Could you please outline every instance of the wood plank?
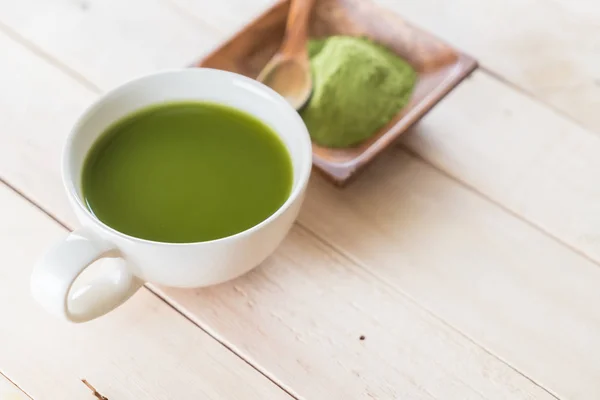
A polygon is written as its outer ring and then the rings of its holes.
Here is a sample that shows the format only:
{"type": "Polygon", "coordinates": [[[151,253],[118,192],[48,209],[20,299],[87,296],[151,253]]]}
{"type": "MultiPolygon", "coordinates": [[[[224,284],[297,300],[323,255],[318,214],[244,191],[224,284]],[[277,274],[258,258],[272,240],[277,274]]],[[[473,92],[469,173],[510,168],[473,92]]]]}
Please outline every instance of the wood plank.
{"type": "MultiPolygon", "coordinates": [[[[301,220],[302,224],[383,280],[442,318],[537,382],[563,398],[583,399],[600,395],[600,388],[597,384],[600,374],[596,361],[600,354],[597,339],[600,329],[600,313],[594,305],[599,303],[600,268],[593,263],[575,254],[533,228],[506,214],[464,188],[457,188],[455,184],[418,160],[399,150],[388,154],[353,185],[343,190],[335,189],[321,179],[313,179],[301,220]]],[[[218,322],[197,299],[204,297],[203,293],[167,291],[171,298],[204,324],[211,325],[218,322]]],[[[236,344],[241,339],[223,324],[220,333],[236,344]]]]}
{"type": "Polygon", "coordinates": [[[0,95],[0,100],[2,127],[0,131],[0,177],[14,184],[21,191],[39,200],[36,195],[44,193],[44,206],[51,210],[62,221],[73,221],[74,217],[71,212],[60,179],[60,160],[62,145],[76,118],[95,98],[96,94],[65,76],[53,67],[40,68],[41,59],[0,33],[0,48],[8,62],[2,63],[0,77],[0,87],[5,88],[0,95]],[[30,174],[31,170],[46,171],[42,174],[30,174]],[[48,121],[53,121],[49,126],[48,121]]]}
{"type": "MultiPolygon", "coordinates": [[[[542,351],[546,351],[546,357],[551,358],[550,367],[541,366],[535,359],[527,357],[528,346],[537,346],[537,340],[531,336],[526,336],[525,339],[521,338],[510,337],[506,339],[506,343],[499,345],[498,342],[502,340],[502,336],[495,331],[504,324],[503,314],[499,315],[494,310],[494,306],[498,301],[501,305],[506,292],[502,292],[491,290],[490,293],[492,300],[479,304],[479,297],[482,293],[486,293],[488,286],[495,284],[480,278],[482,286],[465,286],[461,280],[457,283],[450,279],[443,283],[450,286],[445,295],[440,294],[437,303],[430,299],[425,298],[423,301],[432,309],[446,320],[454,322],[458,320],[457,326],[464,330],[478,342],[482,342],[490,346],[491,350],[502,358],[510,360],[513,354],[505,348],[512,345],[523,350],[523,353],[518,361],[523,368],[521,370],[527,374],[534,372],[531,376],[535,379],[541,378],[545,380],[549,377],[557,382],[552,382],[551,388],[558,388],[559,391],[569,393],[573,391],[577,394],[579,390],[586,390],[573,388],[579,382],[585,383],[582,388],[590,385],[596,373],[593,365],[589,365],[587,361],[582,364],[577,364],[582,371],[581,376],[575,376],[575,383],[567,379],[562,373],[560,366],[555,365],[559,360],[563,360],[565,356],[561,353],[557,355],[555,353],[557,342],[567,350],[572,348],[573,343],[566,343],[560,332],[555,330],[552,321],[542,319],[536,314],[530,314],[530,308],[521,309],[518,305],[517,299],[514,304],[505,305],[507,312],[514,312],[517,316],[515,319],[520,323],[523,321],[532,321],[536,323],[534,331],[536,330],[550,336],[549,340],[541,342],[544,346],[542,351]],[[460,321],[456,315],[460,312],[464,312],[465,316],[463,318],[468,319],[470,315],[479,315],[480,310],[486,310],[487,315],[486,324],[472,326],[460,321]],[[460,298],[463,296],[470,299],[474,299],[472,304],[468,302],[462,302],[459,307],[453,303],[452,298],[448,293],[453,293],[460,298]],[[495,342],[490,340],[489,337],[496,338],[495,342]],[[433,303],[437,308],[432,307],[433,303]]],[[[502,275],[504,266],[489,260],[488,257],[493,258],[499,251],[493,246],[490,251],[488,247],[498,242],[502,244],[501,248],[505,250],[504,243],[512,243],[511,235],[508,239],[501,234],[495,232],[493,228],[497,225],[502,226],[503,217],[499,217],[498,222],[494,217],[491,221],[497,221],[487,226],[487,209],[494,210],[493,212],[499,212],[504,215],[494,207],[483,201],[484,206],[480,206],[482,211],[477,213],[478,219],[471,222],[462,228],[466,233],[462,237],[476,242],[479,237],[480,226],[488,227],[486,240],[477,253],[473,254],[471,249],[466,249],[465,246],[458,247],[458,254],[448,253],[449,259],[463,260],[473,256],[473,263],[482,265],[482,274],[490,273],[491,276],[502,275]],[[491,255],[485,255],[488,250],[491,255]]],[[[536,298],[545,299],[545,295],[546,291],[545,287],[540,287],[533,285],[527,286],[519,281],[519,276],[513,276],[514,272],[510,272],[507,284],[502,286],[510,293],[515,290],[511,287],[515,281],[518,282],[517,288],[525,286],[525,288],[518,292],[518,299],[524,299],[526,305],[530,297],[524,297],[524,292],[536,298]],[[533,294],[529,293],[530,290],[533,294]]],[[[576,316],[577,322],[576,326],[584,326],[587,330],[579,330],[584,337],[592,337],[597,327],[593,324],[589,327],[585,327],[587,319],[595,320],[593,311],[588,308],[583,308],[576,316]]],[[[461,220],[456,218],[448,218],[444,215],[435,215],[440,219],[430,223],[433,226],[439,224],[443,227],[451,226],[458,222],[460,227],[461,220]]],[[[587,271],[590,268],[588,264],[581,264],[583,261],[570,253],[566,253],[571,255],[564,258],[573,257],[573,261],[569,258],[567,261],[576,272],[581,268],[587,271]]],[[[544,256],[544,252],[539,250],[539,254],[529,259],[535,268],[534,271],[539,271],[543,264],[548,261],[544,256]]],[[[473,264],[468,264],[464,267],[458,260],[455,268],[459,268],[456,277],[464,276],[468,277],[470,272],[473,268],[473,264]]],[[[357,260],[365,263],[366,268],[371,268],[375,269],[377,258],[367,259],[364,253],[360,253],[361,258],[354,256],[357,260]]],[[[511,234],[518,238],[521,234],[529,237],[530,233],[523,234],[521,229],[528,229],[525,224],[517,223],[510,223],[509,226],[513,227],[513,225],[517,227],[515,232],[511,234]]],[[[371,211],[377,213],[377,208],[386,209],[393,208],[393,201],[399,201],[397,196],[380,205],[376,202],[377,206],[371,211]]],[[[413,195],[417,198],[423,198],[435,204],[435,195],[436,191],[435,184],[430,190],[433,194],[428,198],[416,191],[413,195]]],[[[549,286],[559,286],[564,278],[557,272],[550,281],[549,286]]],[[[51,193],[43,193],[31,186],[33,196],[40,199],[51,196],[51,193]]],[[[579,303],[585,303],[582,299],[589,298],[588,288],[580,293],[576,293],[578,297],[575,301],[579,303]]],[[[424,248],[423,246],[415,248],[413,257],[417,257],[421,253],[426,254],[432,250],[428,247],[424,248]]],[[[398,239],[392,240],[384,235],[374,236],[382,241],[381,245],[388,245],[398,239]]],[[[391,276],[380,275],[382,279],[390,280],[395,285],[403,290],[407,290],[398,284],[397,279],[391,276]]],[[[357,223],[358,230],[365,229],[365,232],[371,232],[375,228],[357,223]]],[[[415,178],[410,178],[402,181],[402,185],[407,185],[409,188],[415,178]]],[[[429,290],[426,286],[416,286],[419,293],[429,290]]],[[[440,280],[433,274],[433,285],[440,285],[440,280]]],[[[404,265],[401,258],[400,261],[394,261],[395,268],[404,265]]],[[[390,260],[397,260],[398,254],[388,254],[390,260]]],[[[540,122],[534,119],[531,120],[524,119],[528,123],[534,124],[540,122]]],[[[374,181],[387,179],[375,174],[374,181]]],[[[337,240],[336,245],[343,249],[343,242],[337,240]]],[[[27,173],[36,174],[44,173],[43,171],[30,171],[27,173]]],[[[478,125],[471,126],[473,134],[478,133],[475,129],[478,125]]],[[[405,169],[404,164],[389,168],[396,168],[405,169]]],[[[552,309],[546,311],[543,315],[547,315],[551,313],[552,309]]],[[[503,163],[500,167],[496,166],[495,168],[503,168],[507,166],[503,163]]],[[[469,199],[478,197],[470,195],[465,198],[469,199]]],[[[318,226],[313,227],[312,225],[308,228],[317,230],[318,226]]],[[[493,111],[498,113],[498,109],[492,106],[493,111]]],[[[515,324],[515,329],[519,329],[521,325],[515,324]]],[[[474,100],[474,102],[482,101],[479,97],[474,100]]],[[[403,193],[402,196],[410,196],[412,192],[408,194],[403,193]]],[[[519,118],[525,118],[527,114],[523,114],[519,118]]],[[[320,234],[325,236],[325,232],[320,230],[320,234]]],[[[549,245],[558,248],[562,248],[554,244],[549,245]]],[[[595,279],[593,276],[590,281],[595,283],[595,279]]],[[[457,189],[459,194],[464,189],[457,189]]],[[[338,226],[338,231],[345,229],[338,226]]],[[[423,238],[425,234],[422,232],[420,238],[423,238]]],[[[493,124],[494,120],[485,123],[493,124]]],[[[27,82],[19,82],[21,86],[27,82]]],[[[525,328],[529,329],[529,325],[525,324],[525,328]]],[[[455,195],[464,200],[461,195],[455,195]]],[[[379,192],[386,192],[385,188],[379,192]]],[[[334,196],[328,192],[327,196],[334,196]]],[[[461,112],[465,110],[463,105],[461,112]]],[[[454,192],[450,192],[450,198],[454,192]]],[[[577,352],[581,350],[574,348],[577,352]]],[[[362,181],[370,178],[363,178],[362,181]]],[[[417,165],[422,165],[422,163],[417,163],[417,165]]],[[[468,200],[469,204],[473,200],[468,200]]],[[[352,250],[349,254],[354,254],[352,250]]],[[[424,285],[420,280],[420,285],[424,285]]],[[[503,332],[501,328],[498,332],[503,332]]],[[[567,376],[571,379],[571,374],[567,376]]],[[[457,186],[453,184],[449,186],[457,186]]],[[[335,205],[339,204],[334,202],[335,205]]]]}
{"type": "Polygon", "coordinates": [[[176,68],[189,64],[216,43],[214,38],[223,37],[196,19],[187,16],[168,2],[157,0],[46,0],[19,0],[18,2],[0,1],[0,20],[5,29],[14,31],[15,35],[31,42],[43,52],[53,55],[77,74],[105,89],[139,75],[166,68],[176,68]]]}
{"type": "Polygon", "coordinates": [[[10,380],[0,373],[0,400],[29,400],[32,399],[14,385],[10,380]]]}
{"type": "Polygon", "coordinates": [[[600,369],[596,361],[600,355],[597,339],[600,332],[600,310],[595,306],[600,300],[600,268],[517,218],[496,207],[415,158],[399,150],[379,160],[367,174],[346,190],[337,190],[321,180],[314,180],[300,222],[305,226],[381,279],[404,293],[561,398],[583,399],[600,396],[600,369]]]}
{"type": "MultiPolygon", "coordinates": [[[[596,212],[600,199],[593,189],[600,167],[596,155],[600,150],[600,143],[584,129],[483,73],[479,72],[457,90],[440,106],[435,108],[403,143],[429,162],[581,252],[600,262],[600,242],[595,228],[600,222],[600,212],[596,212]]],[[[518,55],[498,53],[493,45],[499,34],[510,35],[510,42],[520,41],[519,32],[504,30],[504,13],[514,13],[514,8],[533,11],[538,10],[548,12],[551,18],[535,18],[536,25],[528,29],[538,33],[559,34],[563,18],[578,26],[578,17],[571,17],[572,9],[585,16],[594,8],[585,0],[566,2],[562,0],[535,0],[509,2],[506,11],[503,3],[466,1],[463,8],[438,3],[395,1],[377,0],[390,8],[480,56],[483,50],[495,69],[500,59],[516,69],[522,62],[518,55]],[[502,23],[502,27],[493,24],[489,28],[490,18],[470,18],[485,15],[493,15],[492,23],[502,23]],[[472,35],[473,31],[489,33],[485,35],[472,35]],[[460,14],[462,9],[470,9],[468,14],[460,14]],[[487,26],[472,26],[478,22],[487,26]],[[422,18],[436,18],[429,21],[422,18]]],[[[238,4],[239,0],[229,0],[218,7],[207,8],[202,1],[172,0],[196,15],[215,22],[219,26],[236,28],[243,23],[242,12],[229,19],[231,7],[240,7],[254,16],[273,4],[274,0],[260,0],[238,4]]],[[[561,57],[569,53],[557,48],[551,35],[538,44],[541,49],[551,49],[561,57]]],[[[594,111],[596,102],[586,98],[581,100],[596,118],[599,114],[594,111]]],[[[590,38],[579,31],[565,28],[575,39],[590,38]]],[[[600,61],[600,57],[595,52],[591,62],[582,62],[586,68],[600,61]]],[[[530,52],[541,66],[546,60],[536,52],[530,52]]],[[[532,76],[542,76],[534,68],[532,76]]],[[[593,94],[594,99],[600,98],[599,92],[593,94]]],[[[509,76],[518,75],[514,70],[509,76]]],[[[580,45],[573,48],[579,52],[580,45]]]]}
{"type": "MultiPolygon", "coordinates": [[[[203,326],[211,333],[226,341],[230,347],[295,393],[308,398],[392,397],[426,398],[444,398],[448,393],[460,398],[552,398],[545,391],[404,297],[302,231],[296,230],[272,262],[255,274],[228,285],[200,292],[185,291],[188,301],[210,305],[206,310],[222,316],[203,326]],[[335,282],[339,277],[342,284],[338,290],[335,282]],[[363,334],[367,337],[362,345],[359,337],[363,334]]],[[[7,63],[27,64],[40,69],[34,74],[44,78],[33,82],[18,74],[5,84],[5,94],[17,88],[46,100],[51,99],[56,87],[61,87],[63,101],[77,105],[79,92],[82,103],[88,102],[88,92],[72,88],[77,84],[19,46],[5,40],[0,46],[7,56],[7,63]]],[[[67,120],[75,115],[53,116],[42,121],[28,118],[35,110],[35,103],[28,114],[20,117],[11,134],[2,139],[5,144],[10,138],[13,151],[27,154],[31,146],[37,146],[33,132],[29,141],[21,140],[25,133],[43,122],[45,134],[57,132],[58,121],[67,120]]],[[[45,206],[60,201],[48,199],[61,191],[57,188],[46,191],[30,183],[41,181],[56,172],[51,169],[24,167],[8,176],[9,181],[45,206]]],[[[110,379],[92,375],[90,381],[98,386],[112,388],[110,379]]],[[[110,318],[122,321],[135,304],[126,306],[110,318]]],[[[100,320],[91,325],[102,332],[106,323],[100,320]]],[[[72,221],[63,205],[58,211],[68,221],[72,221]]],[[[39,141],[39,146],[49,152],[54,151],[39,141]]],[[[30,254],[38,254],[41,250],[31,249],[30,254]]]]}
{"type": "Polygon", "coordinates": [[[275,255],[257,270],[238,280],[212,288],[197,290],[160,289],[170,300],[175,299],[184,312],[222,340],[232,345],[247,359],[303,398],[322,399],[553,399],[551,395],[441,322],[400,292],[377,279],[304,229],[295,227],[275,255]]]}
{"type": "MultiPolygon", "coordinates": [[[[480,73],[473,83],[465,83],[421,123],[418,132],[406,140],[407,146],[428,161],[572,246],[598,261],[600,257],[595,230],[597,213],[590,213],[599,203],[596,196],[580,196],[581,190],[561,190],[572,185],[593,187],[597,170],[594,154],[598,148],[582,129],[536,104],[525,96],[520,95],[480,73]],[[569,140],[575,148],[556,146],[542,164],[537,160],[540,156],[541,143],[550,143],[564,131],[572,132],[569,140]],[[506,149],[521,158],[523,162],[516,162],[495,149],[506,149]],[[573,151],[577,146],[588,150],[587,157],[572,157],[573,151]],[[524,178],[521,170],[526,165],[534,166],[536,173],[524,178]],[[557,191],[565,196],[558,201],[545,201],[557,191]],[[525,180],[519,190],[515,190],[515,176],[525,180]],[[477,115],[469,113],[469,118],[464,118],[465,110],[478,110],[477,115]],[[551,173],[543,174],[544,168],[555,168],[551,173]],[[552,163],[553,158],[566,160],[562,163],[552,163]],[[502,99],[502,107],[496,106],[497,99],[502,99]],[[575,183],[571,176],[578,177],[575,183]],[[507,190],[507,184],[511,185],[511,190],[507,190]]],[[[69,24],[61,24],[63,31],[55,40],[70,41],[84,35],[94,47],[103,53],[112,51],[125,52],[129,44],[112,43],[112,47],[96,37],[95,27],[109,24],[106,14],[99,13],[89,16],[101,21],[88,24],[75,34],[69,24]],[[120,50],[110,50],[121,46],[125,47],[120,50]]],[[[235,0],[229,0],[218,7],[205,7],[204,3],[178,0],[180,6],[195,6],[194,13],[225,27],[235,23],[224,17],[235,0]]],[[[31,14],[26,2],[18,2],[2,15],[19,29],[19,34],[35,38],[26,28],[31,25],[23,22],[30,18],[37,20],[49,13],[31,14]]],[[[131,63],[125,58],[115,58],[111,68],[103,69],[99,81],[111,86],[120,82],[121,74],[131,63]]],[[[65,53],[55,53],[65,58],[65,62],[77,59],[76,65],[94,64],[96,60],[81,59],[87,55],[68,50],[77,47],[76,41],[72,44],[52,44],[50,48],[66,46],[65,53]]],[[[34,162],[39,158],[35,155],[26,158],[5,148],[10,165],[34,162]]],[[[256,13],[270,4],[265,0],[243,3],[249,8],[256,7],[256,13]]],[[[165,18],[163,35],[169,35],[176,17],[165,18]]],[[[49,191],[57,182],[44,180],[35,184],[46,185],[49,191]]],[[[19,65],[5,80],[25,69],[28,65],[19,65]]],[[[169,49],[164,56],[156,56],[162,60],[167,60],[175,50],[169,49]]],[[[71,121],[65,121],[61,131],[67,133],[71,121]]],[[[51,209],[58,210],[65,201],[53,203],[51,209]]],[[[216,35],[203,31],[203,40],[209,42],[208,35],[216,35]]],[[[15,104],[11,99],[5,106],[14,110],[15,104]]],[[[23,97],[36,98],[35,93],[23,93],[23,97]]],[[[408,11],[417,5],[413,3],[401,9],[408,11]]],[[[57,101],[52,107],[70,107],[57,101]]],[[[73,8],[75,3],[62,3],[68,9],[73,8]]],[[[49,114],[65,115],[50,108],[49,114]]],[[[55,156],[60,153],[56,150],[49,153],[55,156]]],[[[53,168],[57,168],[58,162],[52,162],[53,168]]],[[[58,215],[63,215],[68,210],[61,210],[58,215]]],[[[59,13],[55,18],[66,18],[59,13]]],[[[134,42],[143,40],[135,36],[134,42]]],[[[14,168],[16,174],[23,169],[14,168]]],[[[26,0],[32,5],[36,0],[26,0]]],[[[181,46],[188,48],[184,41],[181,46]]],[[[63,89],[57,87],[57,93],[63,89]]],[[[127,19],[121,16],[116,19],[127,19]]]]}
{"type": "Polygon", "coordinates": [[[600,167],[600,138],[570,121],[557,115],[551,110],[482,73],[476,73],[427,116],[412,133],[403,139],[403,144],[435,166],[464,183],[595,261],[600,263],[600,240],[597,229],[600,224],[600,191],[596,190],[600,167]]]}
{"type": "MultiPolygon", "coordinates": [[[[600,244],[596,230],[600,220],[600,212],[596,212],[600,198],[593,188],[600,170],[597,155],[600,151],[600,143],[584,129],[491,78],[480,71],[471,80],[466,82],[441,105],[432,111],[404,142],[406,146],[429,162],[531,222],[545,231],[597,261],[600,261],[600,244]]],[[[520,66],[521,59],[515,55],[498,53],[493,45],[498,38],[494,35],[510,35],[512,43],[521,40],[520,32],[507,31],[497,32],[495,22],[504,24],[503,14],[518,6],[526,10],[548,9],[552,18],[541,18],[532,29],[536,32],[548,32],[551,36],[560,31],[560,23],[556,18],[576,19],[559,7],[568,7],[584,15],[594,8],[584,0],[570,2],[546,0],[510,3],[507,11],[504,3],[477,2],[474,8],[470,1],[463,7],[450,6],[438,3],[385,1],[381,0],[383,4],[420,23],[425,18],[434,18],[425,26],[461,46],[474,47],[474,54],[480,55],[483,50],[495,69],[498,57],[505,56],[502,61],[515,68],[520,66]],[[480,14],[495,16],[489,29],[490,18],[470,18],[480,14]],[[486,35],[472,35],[476,27],[481,32],[486,35]],[[479,21],[488,28],[472,26],[479,21]],[[470,13],[462,13],[463,9],[470,9],[470,13]]],[[[539,43],[540,49],[552,49],[562,57],[567,53],[544,42],[539,43]]],[[[577,30],[567,29],[575,39],[589,38],[577,30]]],[[[538,52],[531,52],[538,63],[546,61],[538,52]]],[[[596,100],[582,99],[588,109],[594,105],[596,100]]],[[[586,67],[595,63],[584,63],[586,67]]],[[[535,69],[533,75],[540,76],[535,69]]]]}
{"type": "MultiPolygon", "coordinates": [[[[482,73],[478,73],[455,92],[440,106],[434,110],[404,142],[407,147],[439,168],[467,184],[571,247],[596,261],[600,261],[600,245],[597,232],[600,197],[594,188],[600,171],[597,155],[600,151],[600,146],[596,137],[577,125],[482,73]]],[[[478,340],[504,326],[500,323],[475,326],[468,320],[460,321],[459,312],[469,303],[462,303],[453,310],[449,310],[444,297],[433,299],[418,297],[418,301],[434,302],[433,311],[478,340]]],[[[544,383],[555,378],[535,365],[525,365],[519,362],[519,369],[544,383]]],[[[481,343],[511,362],[500,342],[507,340],[499,335],[494,344],[486,339],[481,343]]],[[[470,301],[477,305],[478,289],[458,288],[451,294],[455,297],[464,292],[472,294],[470,301]]],[[[581,337],[591,337],[584,318],[573,329],[581,337]]],[[[574,393],[582,399],[586,395],[574,388],[549,385],[560,393],[574,393]]],[[[371,254],[363,254],[362,261],[369,265],[383,262],[371,254]]],[[[347,242],[341,247],[352,254],[356,251],[357,242],[347,242]]],[[[569,320],[569,313],[578,313],[578,307],[571,307],[562,316],[562,320],[569,320]]],[[[436,293],[437,288],[424,286],[418,293],[436,293]]],[[[509,293],[518,280],[515,276],[515,281],[501,287],[509,293]]],[[[598,377],[596,371],[584,379],[590,384],[598,377]]],[[[551,354],[555,341],[539,354],[551,354]]],[[[544,329],[529,326],[530,331],[543,334],[544,329]]],[[[489,310],[477,315],[475,320],[489,314],[489,310]]],[[[322,236],[335,242],[335,234],[322,236]]],[[[520,299],[527,300],[527,291],[522,291],[520,299]]],[[[555,274],[556,282],[561,282],[560,272],[555,274]]],[[[347,225],[346,221],[339,223],[338,230],[347,225]]],[[[559,298],[569,297],[568,289],[559,298]]],[[[585,362],[592,366],[592,357],[585,362]]],[[[579,301],[586,304],[585,295],[579,301]]],[[[479,36],[464,34],[472,39],[479,36]]],[[[512,340],[523,340],[513,335],[512,340]]],[[[412,7],[422,5],[411,2],[412,7]]],[[[368,229],[361,224],[361,230],[368,229]]],[[[585,353],[585,347],[578,350],[585,353]]]]}
{"type": "Polygon", "coordinates": [[[522,0],[489,1],[463,0],[448,2],[441,0],[376,0],[382,4],[396,11],[411,21],[425,28],[477,57],[483,66],[493,71],[532,94],[537,98],[557,108],[596,132],[600,134],[600,115],[597,111],[600,101],[600,28],[598,8],[582,1],[522,0]],[[596,13],[584,13],[580,11],[594,8],[596,13]]]}
{"type": "Polygon", "coordinates": [[[110,399],[187,399],[192,398],[215,399],[291,399],[288,395],[242,360],[145,289],[134,296],[130,302],[102,320],[82,325],[68,324],[49,315],[34,302],[29,293],[29,277],[34,261],[50,243],[65,235],[65,230],[36,208],[4,185],[0,185],[0,313],[2,320],[0,339],[0,369],[35,399],[76,399],[91,398],[91,394],[79,379],[85,378],[101,393],[110,399]]]}

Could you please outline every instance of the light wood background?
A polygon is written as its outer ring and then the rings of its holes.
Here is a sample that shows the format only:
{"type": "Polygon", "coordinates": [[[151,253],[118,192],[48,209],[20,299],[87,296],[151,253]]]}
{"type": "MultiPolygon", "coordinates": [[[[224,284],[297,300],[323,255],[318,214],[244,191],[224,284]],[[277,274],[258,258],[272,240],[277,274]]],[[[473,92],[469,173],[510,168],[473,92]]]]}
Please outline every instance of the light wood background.
{"type": "Polygon", "coordinates": [[[186,65],[205,54],[271,4],[273,0],[0,0],[0,179],[0,366],[0,399],[94,399],[79,379],[85,378],[110,399],[599,399],[600,389],[600,4],[595,0],[382,0],[378,1],[478,58],[483,67],[438,105],[398,146],[384,154],[347,189],[336,189],[315,174],[300,219],[277,253],[257,270],[233,282],[207,289],[179,290],[150,286],[109,316],[85,325],[70,325],[46,315],[30,298],[27,281],[34,260],[76,223],[67,205],[58,173],[62,142],[78,114],[104,91],[142,73],[186,65]]]}

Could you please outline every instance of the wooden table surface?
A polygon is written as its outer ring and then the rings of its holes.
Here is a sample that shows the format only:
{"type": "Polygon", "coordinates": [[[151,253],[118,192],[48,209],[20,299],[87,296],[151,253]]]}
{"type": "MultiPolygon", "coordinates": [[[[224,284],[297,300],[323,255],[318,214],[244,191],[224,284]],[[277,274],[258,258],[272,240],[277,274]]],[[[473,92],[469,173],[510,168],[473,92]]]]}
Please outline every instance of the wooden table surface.
{"type": "Polygon", "coordinates": [[[263,266],[235,281],[208,289],[176,290],[149,285],[116,311],[94,322],[74,326],[52,317],[34,303],[29,293],[29,275],[36,258],[75,224],[59,178],[59,155],[66,135],[77,116],[102,92],[142,73],[187,65],[214,47],[271,4],[274,0],[0,0],[0,276],[0,399],[94,400],[94,396],[79,380],[85,378],[110,400],[141,399],[327,399],[600,399],[600,5],[597,0],[377,0],[477,58],[483,66],[438,105],[422,122],[345,189],[337,189],[314,173],[301,217],[281,247],[263,266]]]}

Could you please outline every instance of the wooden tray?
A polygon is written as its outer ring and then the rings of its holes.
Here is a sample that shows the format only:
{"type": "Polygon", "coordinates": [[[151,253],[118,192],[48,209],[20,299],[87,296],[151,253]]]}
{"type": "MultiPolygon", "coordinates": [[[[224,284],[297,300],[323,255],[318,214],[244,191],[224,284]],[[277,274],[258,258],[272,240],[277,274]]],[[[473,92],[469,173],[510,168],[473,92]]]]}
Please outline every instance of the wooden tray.
{"type": "MultiPolygon", "coordinates": [[[[367,0],[318,0],[311,19],[310,33],[312,37],[322,37],[336,35],[366,36],[388,47],[409,62],[418,71],[418,81],[410,103],[387,125],[371,138],[355,148],[335,149],[322,147],[313,143],[313,164],[337,184],[342,185],[424,115],[448,93],[477,67],[476,60],[454,49],[435,37],[410,25],[394,13],[367,0]]],[[[262,68],[277,50],[282,42],[289,5],[289,1],[282,1],[271,8],[237,33],[213,52],[197,62],[195,66],[227,70],[255,78],[262,68]]]]}

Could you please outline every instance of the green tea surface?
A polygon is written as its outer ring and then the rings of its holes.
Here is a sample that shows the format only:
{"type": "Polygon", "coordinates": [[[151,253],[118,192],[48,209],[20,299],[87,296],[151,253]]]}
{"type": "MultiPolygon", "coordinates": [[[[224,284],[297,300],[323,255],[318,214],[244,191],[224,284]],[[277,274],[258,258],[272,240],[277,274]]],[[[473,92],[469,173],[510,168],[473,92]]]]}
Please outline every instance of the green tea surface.
{"type": "Polygon", "coordinates": [[[221,238],[244,231],[269,217],[285,202],[291,191],[293,177],[291,161],[287,149],[275,133],[259,120],[243,112],[218,104],[193,102],[182,102],[153,106],[126,117],[109,128],[94,144],[85,161],[82,176],[83,195],[88,208],[104,223],[121,232],[138,238],[171,243],[199,242],[221,238]]]}

